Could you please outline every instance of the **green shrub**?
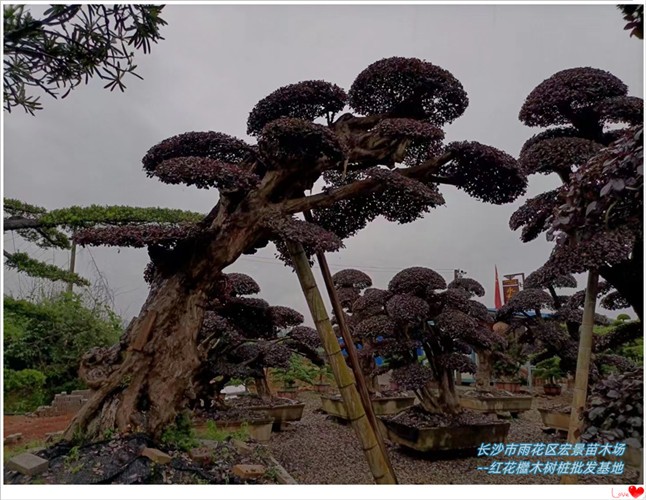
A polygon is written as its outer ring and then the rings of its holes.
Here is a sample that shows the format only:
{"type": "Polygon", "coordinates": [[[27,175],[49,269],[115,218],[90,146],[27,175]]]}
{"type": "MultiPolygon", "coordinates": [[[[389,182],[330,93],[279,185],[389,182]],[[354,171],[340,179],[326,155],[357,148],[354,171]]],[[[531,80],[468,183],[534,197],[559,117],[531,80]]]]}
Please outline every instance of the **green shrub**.
{"type": "Polygon", "coordinates": [[[173,425],[167,427],[164,431],[161,437],[161,442],[166,445],[181,450],[187,451],[198,446],[197,436],[191,420],[187,413],[180,413],[177,416],[173,425]]]}
{"type": "Polygon", "coordinates": [[[46,380],[46,376],[38,370],[28,369],[17,371],[5,368],[3,371],[4,381],[4,411],[8,413],[20,413],[29,412],[34,410],[45,402],[45,393],[44,389],[46,380]]]}
{"type": "Polygon", "coordinates": [[[78,369],[82,355],[93,347],[109,346],[118,341],[122,331],[121,319],[106,307],[99,305],[88,307],[79,295],[71,293],[64,293],[51,298],[42,299],[38,303],[16,299],[9,296],[4,296],[4,367],[15,371],[36,370],[46,377],[44,389],[46,400],[50,400],[56,393],[84,388],[78,376],[78,369]]]}

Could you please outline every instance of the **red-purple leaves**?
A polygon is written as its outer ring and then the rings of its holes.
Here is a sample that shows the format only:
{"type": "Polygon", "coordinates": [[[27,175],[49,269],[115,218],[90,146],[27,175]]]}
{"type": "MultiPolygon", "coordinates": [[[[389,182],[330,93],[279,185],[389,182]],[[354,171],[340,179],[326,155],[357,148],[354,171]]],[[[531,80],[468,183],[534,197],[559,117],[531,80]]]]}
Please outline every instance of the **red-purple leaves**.
{"type": "Polygon", "coordinates": [[[452,160],[441,168],[440,173],[448,178],[450,182],[474,197],[493,204],[499,204],[510,203],[525,192],[527,181],[525,175],[521,173],[515,159],[501,150],[475,142],[462,141],[450,143],[446,148],[446,152],[452,155],[452,160]]]}
{"type": "Polygon", "coordinates": [[[341,88],[328,82],[316,81],[306,81],[282,87],[273,92],[258,102],[251,112],[247,124],[247,132],[250,136],[259,134],[266,125],[279,118],[297,118],[307,121],[313,121],[317,118],[331,116],[343,109],[347,100],[347,96],[341,88]]]}
{"type": "Polygon", "coordinates": [[[520,121],[529,126],[547,126],[565,124],[569,124],[609,97],[626,96],[627,88],[623,82],[609,72],[589,67],[581,67],[564,70],[556,73],[537,86],[528,96],[520,111],[519,117],[520,121]]]}
{"type": "Polygon", "coordinates": [[[380,60],[370,65],[357,76],[349,91],[349,104],[358,112],[364,114],[389,114],[394,117],[420,119],[439,126],[449,123],[461,116],[468,105],[468,98],[460,82],[449,72],[428,62],[414,58],[393,57],[380,60]]]}

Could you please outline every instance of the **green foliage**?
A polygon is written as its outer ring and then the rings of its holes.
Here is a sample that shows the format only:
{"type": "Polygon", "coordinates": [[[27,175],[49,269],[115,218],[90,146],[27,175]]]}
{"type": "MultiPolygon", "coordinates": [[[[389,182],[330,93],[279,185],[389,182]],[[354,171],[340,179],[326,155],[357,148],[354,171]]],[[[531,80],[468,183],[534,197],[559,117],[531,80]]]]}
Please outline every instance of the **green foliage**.
{"type": "Polygon", "coordinates": [[[216,422],[212,420],[209,420],[206,425],[206,430],[204,433],[204,438],[211,440],[221,442],[231,439],[237,439],[245,442],[250,436],[248,425],[245,421],[238,430],[233,432],[218,428],[216,422]]]}
{"type": "Polygon", "coordinates": [[[189,415],[185,412],[184,412],[177,415],[174,424],[165,429],[161,437],[161,442],[166,445],[172,447],[182,450],[187,451],[198,446],[196,434],[189,415]]]}
{"type": "Polygon", "coordinates": [[[46,376],[40,371],[32,369],[26,369],[18,371],[12,370],[5,367],[3,371],[4,385],[4,411],[8,413],[21,413],[33,411],[45,402],[45,388],[46,376]]]}
{"type": "Polygon", "coordinates": [[[644,354],[643,345],[643,338],[638,338],[621,347],[618,353],[632,361],[639,366],[643,365],[644,354]]]}
{"type": "Polygon", "coordinates": [[[5,264],[7,267],[37,278],[43,278],[54,282],[59,281],[80,286],[89,286],[90,282],[76,273],[65,270],[55,265],[45,263],[32,258],[27,254],[23,252],[16,252],[12,254],[5,252],[6,259],[5,264]]]}
{"type": "Polygon", "coordinates": [[[628,314],[622,313],[623,314],[619,314],[613,323],[613,325],[623,324],[624,322],[629,321],[630,321],[631,318],[630,317],[628,314]]]}
{"type": "Polygon", "coordinates": [[[58,392],[83,388],[77,374],[81,357],[89,348],[112,345],[118,340],[122,332],[121,319],[105,306],[99,304],[92,307],[85,306],[79,294],[63,293],[49,299],[44,299],[36,303],[15,299],[9,296],[4,296],[4,365],[6,369],[18,371],[29,369],[39,370],[46,377],[45,392],[48,399],[58,392]]]}
{"type": "Polygon", "coordinates": [[[86,207],[74,206],[52,210],[42,215],[38,220],[43,226],[63,226],[71,229],[91,226],[99,224],[109,224],[114,225],[130,223],[163,223],[198,222],[204,218],[204,214],[182,210],[153,207],[109,206],[91,205],[86,207]]]}
{"type": "Polygon", "coordinates": [[[34,18],[26,5],[4,5],[4,77],[4,107],[8,112],[18,105],[31,114],[42,108],[39,97],[32,94],[35,88],[55,98],[63,91],[63,99],[74,88],[94,77],[107,81],[105,88],[125,90],[123,79],[127,74],[140,78],[135,72],[134,55],[133,49],[142,49],[144,53],[150,52],[151,44],[163,39],[158,30],[167,23],[160,16],[163,6],[153,5],[52,5],[38,18],[34,18]]]}
{"type": "Polygon", "coordinates": [[[288,369],[273,369],[272,374],[274,379],[283,384],[284,388],[291,388],[295,386],[297,381],[301,381],[307,384],[313,384],[317,380],[318,370],[316,366],[315,366],[304,357],[293,353],[290,359],[290,365],[288,369]]]}
{"type": "Polygon", "coordinates": [[[535,376],[542,379],[549,380],[550,384],[555,385],[557,379],[563,378],[564,373],[560,366],[561,359],[557,356],[553,356],[538,363],[534,371],[535,376]]]}

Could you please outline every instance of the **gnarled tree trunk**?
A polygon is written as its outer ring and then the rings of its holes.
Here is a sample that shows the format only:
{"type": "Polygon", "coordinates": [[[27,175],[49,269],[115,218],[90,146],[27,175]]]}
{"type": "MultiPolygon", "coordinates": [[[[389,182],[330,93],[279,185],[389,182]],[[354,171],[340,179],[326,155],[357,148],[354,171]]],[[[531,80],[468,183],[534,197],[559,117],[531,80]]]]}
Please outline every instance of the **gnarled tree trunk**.
{"type": "Polygon", "coordinates": [[[268,401],[272,398],[272,393],[270,388],[266,376],[261,378],[254,378],[254,382],[257,394],[263,401],[268,401]]]}
{"type": "Polygon", "coordinates": [[[196,398],[192,388],[204,356],[198,345],[198,335],[202,325],[205,303],[217,286],[222,269],[233,262],[258,239],[257,220],[249,213],[231,217],[225,225],[216,215],[212,227],[216,236],[207,243],[193,245],[183,266],[167,277],[155,281],[140,314],[130,325],[120,343],[107,350],[92,352],[85,356],[80,372],[88,386],[97,390],[71,422],[65,432],[65,440],[81,435],[88,440],[100,438],[109,430],[145,432],[158,439],[166,426],[172,423],[177,413],[186,407],[187,402],[196,398]]]}
{"type": "Polygon", "coordinates": [[[155,436],[160,436],[164,428],[173,418],[187,396],[187,392],[201,362],[197,347],[196,338],[202,322],[205,291],[200,287],[188,291],[178,276],[166,281],[152,294],[142,312],[132,325],[111,367],[100,366],[101,374],[92,380],[92,368],[88,369],[87,381],[97,390],[71,423],[65,434],[65,439],[72,439],[79,431],[87,438],[101,437],[106,430],[112,429],[120,431],[145,431],[155,436]]]}
{"type": "Polygon", "coordinates": [[[483,350],[478,352],[478,365],[475,377],[476,388],[480,390],[487,391],[491,389],[492,381],[493,364],[492,361],[492,352],[488,350],[483,350]]]}

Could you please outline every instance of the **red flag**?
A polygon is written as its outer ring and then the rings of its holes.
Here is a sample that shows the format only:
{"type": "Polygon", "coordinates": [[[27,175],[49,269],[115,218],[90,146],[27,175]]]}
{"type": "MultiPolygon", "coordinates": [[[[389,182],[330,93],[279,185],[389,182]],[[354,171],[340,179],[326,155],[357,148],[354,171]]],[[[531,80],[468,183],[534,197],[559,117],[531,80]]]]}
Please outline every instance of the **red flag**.
{"type": "Polygon", "coordinates": [[[497,269],[497,266],[495,266],[495,291],[494,300],[495,304],[494,304],[496,309],[500,309],[502,306],[502,300],[500,291],[500,287],[497,269]]]}

